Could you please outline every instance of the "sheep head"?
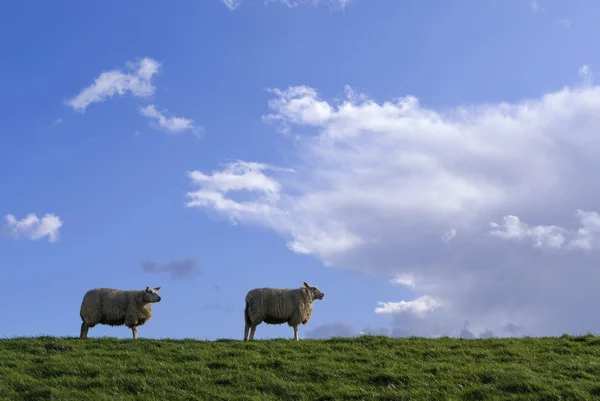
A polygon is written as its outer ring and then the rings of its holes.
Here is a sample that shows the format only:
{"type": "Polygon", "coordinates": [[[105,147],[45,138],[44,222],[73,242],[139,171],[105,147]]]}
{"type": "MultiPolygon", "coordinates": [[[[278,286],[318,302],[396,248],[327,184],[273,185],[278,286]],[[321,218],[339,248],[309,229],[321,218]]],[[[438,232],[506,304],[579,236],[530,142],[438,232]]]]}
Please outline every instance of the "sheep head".
{"type": "Polygon", "coordinates": [[[151,288],[147,286],[145,290],[144,291],[144,301],[148,303],[153,303],[162,301],[161,300],[161,296],[157,293],[160,289],[160,287],[151,288]]]}
{"type": "Polygon", "coordinates": [[[312,294],[314,299],[321,300],[324,298],[324,293],[319,290],[316,286],[312,286],[310,285],[306,282],[304,282],[304,287],[310,290],[312,294]]]}

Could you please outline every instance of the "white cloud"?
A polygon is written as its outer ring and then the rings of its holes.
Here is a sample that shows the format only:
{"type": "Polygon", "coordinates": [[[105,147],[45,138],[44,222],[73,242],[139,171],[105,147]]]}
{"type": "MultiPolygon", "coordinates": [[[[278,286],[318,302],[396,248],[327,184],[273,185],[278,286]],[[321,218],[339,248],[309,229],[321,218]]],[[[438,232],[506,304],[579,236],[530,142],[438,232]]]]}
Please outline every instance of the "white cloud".
{"type": "Polygon", "coordinates": [[[427,295],[425,295],[411,301],[389,302],[378,302],[380,307],[375,308],[375,313],[382,314],[392,314],[409,313],[419,317],[425,317],[425,315],[438,309],[441,305],[439,301],[432,297],[427,295]]]}
{"type": "Polygon", "coordinates": [[[492,228],[489,232],[490,235],[509,240],[517,240],[532,239],[534,247],[544,247],[557,249],[561,248],[573,250],[574,249],[585,249],[589,250],[593,248],[595,244],[596,237],[600,232],[600,217],[597,212],[578,210],[577,215],[580,220],[581,227],[575,232],[570,231],[562,227],[541,225],[531,226],[520,221],[519,217],[510,215],[503,218],[503,223],[499,224],[495,222],[489,223],[492,228]]]}
{"type": "Polygon", "coordinates": [[[560,90],[516,103],[485,104],[439,111],[424,107],[412,95],[380,103],[346,89],[346,99],[336,103],[322,99],[315,89],[304,86],[273,90],[265,120],[294,135],[294,173],[259,163],[237,162],[211,173],[190,172],[195,189],[188,193],[188,206],[202,208],[242,223],[263,225],[281,233],[291,251],[312,255],[327,264],[393,277],[412,284],[416,299],[398,302],[386,300],[377,309],[386,311],[394,325],[393,334],[458,335],[468,319],[470,332],[512,336],[516,331],[532,335],[600,330],[600,323],[587,319],[600,296],[593,284],[600,278],[593,256],[598,221],[595,212],[579,212],[580,229],[564,230],[572,224],[574,210],[594,210],[600,199],[600,183],[595,179],[600,163],[600,142],[597,133],[600,128],[600,86],[585,86],[560,90]],[[451,227],[462,235],[453,237],[449,247],[439,237],[451,227]],[[487,235],[490,221],[498,221],[503,215],[508,218],[493,228],[495,235],[487,235]],[[498,238],[527,241],[539,247],[521,246],[498,238]],[[551,222],[556,226],[530,225],[522,222],[551,222]],[[569,252],[541,252],[542,247],[569,252]],[[428,310],[421,316],[405,311],[417,311],[428,310]]]}
{"type": "Polygon", "coordinates": [[[578,73],[582,80],[584,85],[588,85],[589,86],[593,84],[594,80],[594,75],[592,71],[590,66],[588,64],[584,64],[579,68],[578,73]]]}
{"type": "Polygon", "coordinates": [[[448,242],[452,240],[456,235],[456,229],[452,228],[445,232],[441,238],[442,241],[447,243],[448,242]]]}
{"type": "MultiPolygon", "coordinates": [[[[344,227],[334,221],[321,223],[328,227],[328,231],[322,231],[320,226],[311,221],[303,222],[301,218],[297,219],[287,211],[281,208],[281,185],[274,179],[265,175],[265,171],[293,173],[295,170],[278,168],[260,163],[237,161],[227,165],[222,171],[213,172],[210,176],[199,171],[188,172],[189,177],[198,189],[187,194],[190,200],[185,204],[189,207],[207,207],[226,214],[231,221],[236,222],[242,220],[267,225],[293,237],[287,245],[293,252],[310,254],[318,250],[323,253],[338,252],[352,248],[359,240],[356,236],[344,233],[344,227]],[[251,198],[238,201],[226,196],[228,193],[243,191],[251,198]]],[[[301,204],[297,212],[301,212],[301,204]]]]}
{"type": "MultiPolygon", "coordinates": [[[[300,5],[311,5],[316,6],[325,5],[332,9],[344,9],[352,0],[264,0],[264,4],[273,3],[280,3],[285,5],[290,8],[294,8],[300,5]]],[[[226,7],[232,11],[236,9],[242,2],[242,0],[221,0],[226,7]]]]}
{"type": "Polygon", "coordinates": [[[254,213],[259,214],[264,213],[265,217],[274,211],[271,205],[275,205],[279,198],[280,186],[276,181],[264,175],[263,171],[272,168],[266,164],[238,161],[228,165],[223,171],[215,172],[211,175],[207,175],[199,171],[192,171],[187,174],[194,184],[201,188],[196,191],[187,193],[191,200],[187,203],[187,207],[198,207],[209,206],[217,210],[229,211],[231,217],[242,217],[242,213],[254,213]],[[257,193],[259,197],[256,201],[240,202],[224,197],[228,193],[242,190],[257,193]]]}
{"type": "Polygon", "coordinates": [[[202,131],[201,127],[197,126],[193,120],[180,117],[168,117],[162,112],[156,109],[156,105],[149,105],[140,109],[140,114],[152,120],[151,126],[163,131],[173,134],[181,133],[187,131],[192,133],[198,137],[202,131]]]}
{"type": "Polygon", "coordinates": [[[47,237],[49,242],[56,242],[59,238],[59,231],[63,224],[62,220],[57,216],[53,214],[45,214],[40,220],[33,212],[21,220],[17,220],[15,216],[11,214],[7,214],[5,217],[6,221],[6,227],[15,238],[24,237],[31,240],[38,240],[47,237]]]}
{"type": "Polygon", "coordinates": [[[155,88],[152,84],[151,80],[158,72],[160,68],[160,63],[150,58],[144,58],[135,63],[127,62],[127,73],[117,69],[103,72],[95,79],[94,83],[84,89],[77,95],[65,103],[77,111],[84,112],[89,105],[96,102],[102,102],[116,95],[122,96],[129,92],[136,97],[144,98],[153,95],[155,88]]]}
{"type": "Polygon", "coordinates": [[[537,0],[530,0],[530,4],[531,10],[533,13],[537,13],[543,11],[543,8],[542,8],[537,0]]]}
{"type": "Polygon", "coordinates": [[[544,246],[552,248],[560,248],[565,242],[564,229],[554,226],[545,226],[539,225],[533,227],[521,222],[517,216],[504,216],[502,225],[494,222],[490,223],[492,229],[488,234],[505,239],[514,239],[533,238],[535,247],[540,247],[544,246]]]}
{"type": "Polygon", "coordinates": [[[231,11],[235,10],[241,3],[241,0],[221,0],[225,6],[231,10],[231,11]]]}
{"type": "Polygon", "coordinates": [[[399,284],[408,287],[415,287],[415,280],[413,275],[409,274],[398,274],[398,275],[390,281],[394,284],[399,284]]]}
{"type": "Polygon", "coordinates": [[[570,241],[570,246],[574,248],[589,249],[593,248],[597,239],[598,234],[600,234],[600,217],[598,213],[593,211],[583,211],[579,210],[577,213],[581,223],[581,227],[577,231],[575,238],[570,241]]]}

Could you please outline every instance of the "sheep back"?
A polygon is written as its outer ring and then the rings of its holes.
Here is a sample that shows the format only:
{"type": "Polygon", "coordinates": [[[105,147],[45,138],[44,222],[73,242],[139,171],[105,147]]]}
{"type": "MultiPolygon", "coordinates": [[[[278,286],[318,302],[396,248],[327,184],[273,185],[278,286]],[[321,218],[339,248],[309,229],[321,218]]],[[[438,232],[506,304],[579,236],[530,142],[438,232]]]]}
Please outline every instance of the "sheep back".
{"type": "Polygon", "coordinates": [[[98,324],[104,324],[114,326],[124,325],[133,326],[138,326],[142,325],[152,317],[152,309],[150,304],[143,301],[143,291],[131,290],[121,290],[109,288],[98,288],[87,291],[84,296],[80,310],[80,317],[86,324],[92,327],[98,324]]]}
{"type": "Polygon", "coordinates": [[[248,291],[246,298],[246,305],[245,316],[246,324],[250,326],[255,326],[263,322],[270,324],[279,324],[288,323],[289,326],[296,326],[300,324],[305,324],[309,321],[312,311],[313,298],[308,290],[304,288],[292,289],[264,288],[259,288],[248,291]]]}

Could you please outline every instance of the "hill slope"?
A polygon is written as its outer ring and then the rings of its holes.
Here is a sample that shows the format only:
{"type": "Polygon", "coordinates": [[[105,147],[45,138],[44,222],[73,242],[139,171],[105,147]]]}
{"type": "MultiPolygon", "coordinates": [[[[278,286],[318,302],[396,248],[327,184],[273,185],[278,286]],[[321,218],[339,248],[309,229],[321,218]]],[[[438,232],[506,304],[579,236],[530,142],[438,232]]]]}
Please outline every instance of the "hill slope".
{"type": "Polygon", "coordinates": [[[237,340],[207,341],[183,340],[121,340],[106,338],[87,340],[48,337],[7,339],[0,340],[0,400],[31,400],[46,399],[69,400],[346,400],[492,400],[577,400],[600,399],[600,337],[589,335],[578,337],[467,340],[445,338],[439,339],[394,339],[368,336],[351,339],[303,340],[298,343],[287,340],[274,340],[245,343],[237,340]]]}

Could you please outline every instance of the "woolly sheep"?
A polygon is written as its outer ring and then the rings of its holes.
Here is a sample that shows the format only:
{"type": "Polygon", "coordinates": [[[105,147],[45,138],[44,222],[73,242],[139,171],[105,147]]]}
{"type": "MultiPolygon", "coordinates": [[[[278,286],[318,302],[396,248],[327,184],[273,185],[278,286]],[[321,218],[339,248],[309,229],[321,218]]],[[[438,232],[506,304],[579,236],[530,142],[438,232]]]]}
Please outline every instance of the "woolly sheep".
{"type": "Polygon", "coordinates": [[[146,286],[145,290],[122,290],[110,288],[98,288],[90,290],[84,295],[80,310],[80,316],[82,320],[80,338],[87,338],[88,330],[98,324],[104,324],[114,326],[125,325],[132,330],[133,339],[137,339],[137,327],[142,325],[152,317],[152,312],[151,303],[160,302],[162,297],[158,294],[160,287],[150,288],[146,286]]]}
{"type": "Polygon", "coordinates": [[[302,287],[294,289],[262,288],[257,288],[249,291],[246,296],[244,341],[254,340],[254,336],[257,326],[263,322],[267,324],[281,324],[286,323],[294,329],[294,340],[299,341],[298,334],[298,326],[301,324],[306,325],[311,316],[314,299],[322,300],[325,294],[316,287],[304,282],[302,287]]]}

